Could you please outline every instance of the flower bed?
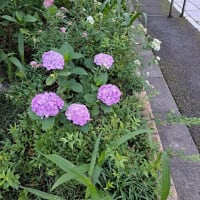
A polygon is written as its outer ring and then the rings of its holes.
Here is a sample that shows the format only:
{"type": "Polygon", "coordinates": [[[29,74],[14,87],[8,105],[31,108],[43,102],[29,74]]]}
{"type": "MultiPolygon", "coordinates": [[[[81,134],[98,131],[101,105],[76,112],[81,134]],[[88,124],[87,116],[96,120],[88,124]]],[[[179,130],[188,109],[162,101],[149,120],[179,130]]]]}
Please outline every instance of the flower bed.
{"type": "MultiPolygon", "coordinates": [[[[156,200],[160,195],[160,187],[161,155],[156,144],[152,138],[152,132],[142,115],[143,103],[135,94],[144,88],[145,81],[138,73],[138,69],[143,65],[136,47],[138,36],[143,36],[142,48],[152,48],[159,50],[160,41],[145,36],[145,30],[142,25],[133,26],[137,13],[130,14],[126,12],[126,1],[92,1],[76,0],[56,2],[45,0],[42,7],[41,2],[36,5],[29,2],[28,6],[33,8],[34,13],[30,13],[22,6],[22,12],[16,11],[13,17],[6,15],[1,16],[10,23],[3,21],[8,28],[13,22],[13,28],[18,30],[18,43],[19,57],[10,56],[8,47],[0,52],[4,57],[4,64],[14,67],[7,70],[7,76],[10,81],[10,86],[6,93],[0,94],[10,108],[16,109],[16,116],[5,115],[11,122],[4,124],[1,135],[2,143],[0,150],[0,191],[3,199],[34,199],[38,198],[55,199],[141,199],[156,200]],[[33,20],[38,23],[31,24],[33,20]],[[29,48],[28,52],[23,46],[29,48]],[[22,23],[23,19],[27,23],[22,23]]],[[[10,11],[9,5],[5,5],[4,10],[10,11]]],[[[166,193],[161,193],[162,199],[166,198],[166,193]]]]}

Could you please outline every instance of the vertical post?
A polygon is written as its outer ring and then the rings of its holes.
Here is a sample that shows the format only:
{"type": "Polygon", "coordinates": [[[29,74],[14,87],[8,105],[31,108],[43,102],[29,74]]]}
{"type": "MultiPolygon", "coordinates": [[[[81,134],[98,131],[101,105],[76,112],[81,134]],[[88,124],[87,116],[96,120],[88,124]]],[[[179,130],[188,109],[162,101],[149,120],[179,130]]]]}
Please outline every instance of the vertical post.
{"type": "Polygon", "coordinates": [[[183,17],[184,12],[186,3],[186,0],[184,0],[184,1],[181,14],[180,17],[183,17]]]}
{"type": "Polygon", "coordinates": [[[174,1],[175,0],[171,0],[170,8],[168,17],[171,18],[172,16],[172,9],[174,1]]]}

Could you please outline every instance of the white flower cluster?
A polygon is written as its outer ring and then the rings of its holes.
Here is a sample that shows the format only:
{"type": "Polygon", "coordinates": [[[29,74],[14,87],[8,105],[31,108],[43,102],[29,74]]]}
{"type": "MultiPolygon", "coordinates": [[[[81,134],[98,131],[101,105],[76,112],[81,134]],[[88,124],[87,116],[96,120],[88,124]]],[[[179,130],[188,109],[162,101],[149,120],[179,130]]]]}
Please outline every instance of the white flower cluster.
{"type": "Polygon", "coordinates": [[[87,22],[88,22],[93,25],[94,24],[94,20],[92,16],[88,16],[87,18],[87,22]]]}
{"type": "Polygon", "coordinates": [[[155,50],[155,51],[159,51],[160,49],[160,47],[161,41],[155,38],[154,38],[151,44],[151,48],[155,50]]]}
{"type": "Polygon", "coordinates": [[[134,64],[138,66],[141,66],[141,63],[138,59],[134,61],[134,64]]]}

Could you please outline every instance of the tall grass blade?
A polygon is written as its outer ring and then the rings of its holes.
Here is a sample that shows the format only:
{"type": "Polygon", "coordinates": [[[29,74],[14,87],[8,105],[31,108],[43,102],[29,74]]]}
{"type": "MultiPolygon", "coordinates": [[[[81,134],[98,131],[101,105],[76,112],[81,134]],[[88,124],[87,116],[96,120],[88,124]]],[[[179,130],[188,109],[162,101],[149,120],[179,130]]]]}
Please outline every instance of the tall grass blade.
{"type": "Polygon", "coordinates": [[[23,76],[25,77],[26,76],[25,69],[24,65],[15,57],[10,57],[9,59],[13,65],[15,65],[18,69],[22,75],[23,76]]]}
{"type": "Polygon", "coordinates": [[[137,12],[135,13],[131,16],[131,17],[129,22],[127,26],[131,26],[137,18],[140,18],[138,17],[142,14],[137,12]]]}
{"type": "Polygon", "coordinates": [[[24,37],[22,33],[19,33],[18,36],[18,49],[20,56],[22,64],[25,64],[24,53],[24,37]]]}
{"type": "MultiPolygon", "coordinates": [[[[55,182],[50,191],[52,191],[57,187],[60,185],[69,181],[76,178],[74,175],[75,174],[64,173],[66,174],[64,174],[55,182]]],[[[75,168],[76,169],[81,173],[86,173],[88,170],[89,166],[88,164],[84,164],[75,168]]]]}
{"type": "Polygon", "coordinates": [[[100,133],[99,135],[96,142],[94,150],[92,154],[92,157],[88,173],[88,174],[91,178],[93,175],[96,162],[97,156],[99,149],[99,147],[101,135],[100,133]]]}
{"type": "Polygon", "coordinates": [[[51,154],[49,155],[45,155],[46,158],[50,160],[58,166],[63,170],[68,173],[74,176],[75,177],[74,179],[82,184],[86,186],[90,186],[89,187],[92,185],[90,180],[89,178],[85,176],[85,174],[80,172],[74,164],[73,164],[69,161],[55,154],[51,154]]]}
{"type": "Polygon", "coordinates": [[[148,133],[152,133],[152,130],[148,129],[141,129],[143,130],[139,130],[132,132],[130,132],[127,130],[128,133],[120,138],[111,142],[111,148],[116,148],[122,144],[126,142],[132,138],[138,135],[148,133]]]}
{"type": "Polygon", "coordinates": [[[169,161],[168,154],[165,152],[163,152],[162,157],[162,170],[161,185],[161,200],[167,200],[168,194],[169,196],[170,186],[170,170],[169,161]]]}
{"type": "Polygon", "coordinates": [[[44,199],[51,200],[66,200],[64,198],[54,195],[44,192],[40,191],[41,190],[34,189],[27,187],[21,187],[27,190],[29,192],[44,199]]]}

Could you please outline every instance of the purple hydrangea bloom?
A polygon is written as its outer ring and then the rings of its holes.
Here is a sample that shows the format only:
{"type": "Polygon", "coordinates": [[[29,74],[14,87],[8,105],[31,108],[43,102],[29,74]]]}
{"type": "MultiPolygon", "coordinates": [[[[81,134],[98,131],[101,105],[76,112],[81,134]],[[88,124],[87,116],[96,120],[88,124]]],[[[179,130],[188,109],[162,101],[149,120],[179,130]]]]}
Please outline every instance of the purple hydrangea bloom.
{"type": "Polygon", "coordinates": [[[110,106],[119,102],[120,100],[121,92],[117,86],[110,84],[105,84],[107,85],[103,85],[98,89],[98,93],[97,98],[102,101],[102,102],[108,106],[110,106]]]}
{"type": "Polygon", "coordinates": [[[90,114],[86,106],[82,104],[78,104],[74,103],[75,104],[71,104],[67,109],[65,113],[66,116],[68,120],[70,120],[76,125],[83,126],[88,123],[87,122],[91,120],[90,118],[90,114]]]}
{"type": "Polygon", "coordinates": [[[44,117],[47,118],[51,116],[55,116],[59,113],[60,109],[62,109],[64,105],[64,101],[55,93],[51,92],[44,92],[46,93],[38,94],[32,99],[31,106],[32,111],[38,116],[42,118],[44,117]]]}
{"type": "Polygon", "coordinates": [[[49,52],[44,52],[42,56],[42,66],[46,68],[47,70],[58,69],[63,69],[64,67],[64,56],[63,58],[62,54],[59,53],[54,51],[47,51],[49,52]]]}
{"type": "Polygon", "coordinates": [[[111,68],[113,63],[114,63],[114,60],[112,56],[108,54],[100,53],[96,55],[95,55],[94,59],[94,63],[97,65],[103,66],[104,67],[108,69],[109,69],[111,68]]]}

